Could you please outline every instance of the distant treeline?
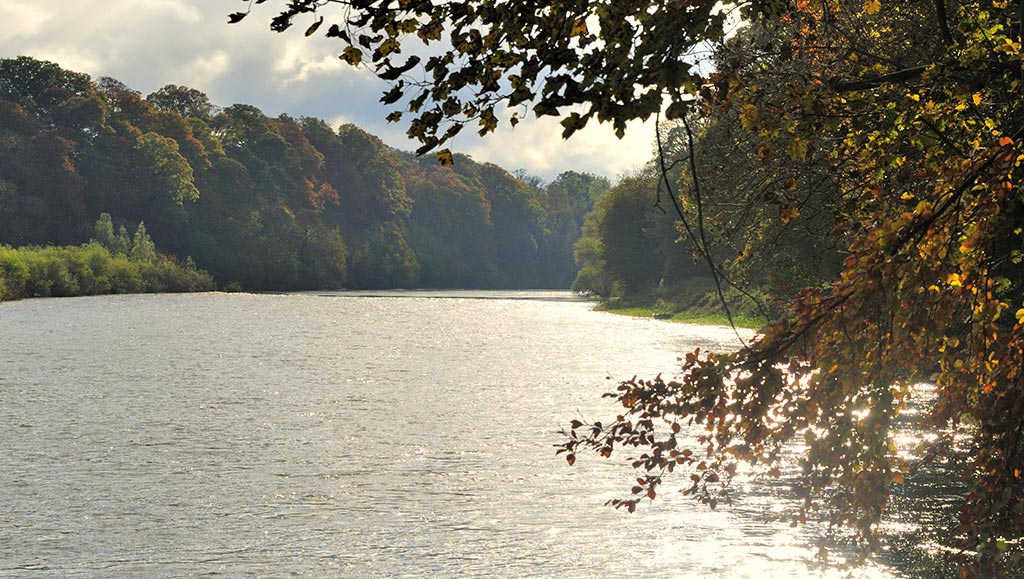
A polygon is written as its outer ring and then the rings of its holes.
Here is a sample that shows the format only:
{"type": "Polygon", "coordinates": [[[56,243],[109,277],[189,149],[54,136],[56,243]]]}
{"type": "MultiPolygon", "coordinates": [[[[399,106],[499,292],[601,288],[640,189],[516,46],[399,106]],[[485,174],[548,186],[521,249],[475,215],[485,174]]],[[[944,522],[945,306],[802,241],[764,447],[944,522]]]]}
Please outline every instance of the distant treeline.
{"type": "Polygon", "coordinates": [[[451,168],[391,148],[351,124],[336,129],[316,118],[266,117],[258,108],[240,103],[219,110],[197,89],[169,85],[145,97],[112,78],[93,79],[53,63],[22,57],[0,61],[0,238],[8,270],[37,267],[38,260],[57,262],[48,291],[7,280],[7,295],[65,295],[77,284],[79,293],[208,287],[209,281],[196,270],[207,270],[220,287],[262,290],[411,287],[510,288],[568,288],[577,273],[572,250],[594,201],[610,184],[603,178],[567,171],[549,184],[459,155],[451,168]],[[111,229],[136,230],[142,222],[161,258],[136,261],[97,240],[97,219],[108,213],[111,229]],[[171,283],[170,267],[195,277],[171,283]],[[81,246],[59,250],[42,246],[81,246]]]}

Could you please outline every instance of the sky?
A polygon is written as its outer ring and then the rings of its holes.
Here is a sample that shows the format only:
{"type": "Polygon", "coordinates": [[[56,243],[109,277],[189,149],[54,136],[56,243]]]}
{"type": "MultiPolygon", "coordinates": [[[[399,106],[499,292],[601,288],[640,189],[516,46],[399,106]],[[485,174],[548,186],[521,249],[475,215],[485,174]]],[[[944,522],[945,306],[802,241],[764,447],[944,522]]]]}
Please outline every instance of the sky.
{"type": "MultiPolygon", "coordinates": [[[[302,23],[282,34],[269,31],[269,23],[281,1],[254,5],[252,14],[239,24],[227,25],[227,14],[246,8],[239,0],[0,0],[0,59],[24,55],[55,62],[67,69],[90,74],[94,79],[107,75],[146,95],[170,83],[200,89],[219,107],[239,103],[256,105],[271,117],[284,114],[322,118],[331,124],[354,123],[397,149],[414,150],[419,145],[405,136],[405,125],[388,123],[383,119],[389,110],[378,102],[385,85],[367,71],[349,67],[336,58],[342,48],[337,40],[304,36],[302,23]]],[[[511,170],[522,169],[549,182],[564,170],[589,172],[613,178],[640,166],[652,156],[653,123],[632,123],[622,141],[616,138],[610,125],[594,123],[565,142],[557,117],[529,118],[513,129],[504,122],[495,133],[481,138],[468,128],[449,145],[454,152],[466,154],[481,162],[492,162],[511,170]]]]}

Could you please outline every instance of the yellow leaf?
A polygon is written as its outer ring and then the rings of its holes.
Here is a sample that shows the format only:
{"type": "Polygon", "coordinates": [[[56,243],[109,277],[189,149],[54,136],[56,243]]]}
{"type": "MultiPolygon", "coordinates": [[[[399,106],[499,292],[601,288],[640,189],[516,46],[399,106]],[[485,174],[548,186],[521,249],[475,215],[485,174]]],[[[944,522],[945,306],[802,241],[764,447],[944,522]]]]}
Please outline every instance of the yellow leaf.
{"type": "Polygon", "coordinates": [[[947,283],[952,287],[961,287],[962,285],[960,275],[956,273],[950,273],[947,279],[947,283]]]}
{"type": "Polygon", "coordinates": [[[808,141],[799,137],[795,137],[787,149],[790,156],[793,160],[798,160],[806,158],[808,151],[808,141]]]}
{"type": "Polygon", "coordinates": [[[442,166],[453,166],[453,157],[452,153],[449,148],[436,152],[436,157],[439,162],[442,166]]]}
{"type": "Polygon", "coordinates": [[[973,94],[972,98],[973,102],[976,106],[981,104],[982,101],[982,97],[981,93],[977,92],[973,94]]]}
{"type": "Polygon", "coordinates": [[[900,472],[895,472],[892,476],[892,482],[896,484],[902,484],[904,481],[904,477],[902,473],[900,472]]]}
{"type": "Polygon", "coordinates": [[[339,58],[353,66],[359,65],[363,56],[362,52],[358,49],[349,45],[343,51],[339,58]]]}
{"type": "Polygon", "coordinates": [[[867,0],[862,7],[867,14],[871,15],[875,14],[879,12],[881,8],[881,2],[878,0],[867,0]]]}
{"type": "Polygon", "coordinates": [[[739,116],[742,127],[746,130],[751,131],[756,129],[759,124],[758,119],[758,110],[755,104],[747,103],[741,106],[739,116]]]}
{"type": "Polygon", "coordinates": [[[386,56],[392,53],[397,53],[401,52],[400,48],[400,43],[394,38],[390,38],[385,41],[379,45],[378,49],[382,56],[386,56]]]}
{"type": "Polygon", "coordinates": [[[1024,308],[1020,308],[1015,314],[1015,318],[1016,317],[1018,323],[1024,323],[1024,308]]]}
{"type": "Polygon", "coordinates": [[[573,27],[570,34],[570,37],[573,37],[585,34],[588,34],[589,31],[586,23],[584,19],[579,19],[574,22],[573,27]]]}

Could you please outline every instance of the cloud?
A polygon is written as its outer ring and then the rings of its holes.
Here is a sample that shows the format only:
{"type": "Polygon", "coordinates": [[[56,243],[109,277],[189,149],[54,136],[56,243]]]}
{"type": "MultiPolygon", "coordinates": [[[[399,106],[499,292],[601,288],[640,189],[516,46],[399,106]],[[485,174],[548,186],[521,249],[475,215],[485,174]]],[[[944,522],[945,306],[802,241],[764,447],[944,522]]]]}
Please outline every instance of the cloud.
{"type": "MultiPolygon", "coordinates": [[[[214,103],[225,106],[240,102],[255,105],[272,116],[284,113],[355,123],[398,149],[413,150],[419,145],[405,137],[406,126],[389,124],[383,119],[388,111],[378,102],[385,85],[366,70],[354,70],[338,61],[339,45],[330,39],[302,36],[303,25],[279,35],[269,30],[269,20],[275,13],[272,3],[253,7],[253,13],[239,24],[227,25],[227,16],[236,6],[223,0],[0,0],[0,57],[27,55],[56,62],[65,67],[92,75],[114,77],[146,95],[171,82],[205,91],[214,103]]],[[[563,142],[557,118],[525,119],[513,131],[505,122],[496,133],[482,138],[467,129],[452,145],[453,149],[510,169],[520,168],[549,180],[564,170],[587,171],[612,177],[645,162],[651,155],[652,126],[632,123],[623,141],[616,139],[609,125],[591,126],[563,142]]]]}
{"type": "Polygon", "coordinates": [[[40,32],[50,16],[50,12],[40,6],[36,6],[17,0],[0,0],[0,12],[6,16],[0,20],[0,43],[16,42],[19,38],[30,37],[40,32]]]}
{"type": "Polygon", "coordinates": [[[628,124],[624,139],[617,139],[610,125],[593,122],[567,140],[562,138],[562,128],[557,117],[543,117],[539,119],[527,119],[512,129],[505,123],[493,134],[481,139],[475,138],[468,141],[460,137],[452,148],[463,149],[476,160],[494,162],[511,170],[520,168],[549,180],[566,170],[595,173],[613,178],[641,166],[652,157],[653,123],[632,122],[628,124]]]}

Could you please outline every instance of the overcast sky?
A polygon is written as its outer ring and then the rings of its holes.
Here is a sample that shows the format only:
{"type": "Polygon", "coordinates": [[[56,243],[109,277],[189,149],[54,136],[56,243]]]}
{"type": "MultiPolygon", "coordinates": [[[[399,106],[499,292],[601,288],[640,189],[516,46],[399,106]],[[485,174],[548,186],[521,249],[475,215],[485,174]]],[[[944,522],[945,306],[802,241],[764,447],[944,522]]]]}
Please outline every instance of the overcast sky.
{"type": "MultiPolygon", "coordinates": [[[[387,110],[378,103],[383,84],[366,71],[353,69],[338,61],[339,44],[327,38],[303,37],[304,24],[281,35],[268,30],[278,2],[254,6],[253,13],[240,24],[228,25],[226,15],[246,7],[239,0],[0,0],[0,57],[8,58],[26,55],[55,62],[70,70],[115,78],[145,95],[167,84],[180,84],[203,90],[217,106],[244,103],[255,105],[271,117],[283,113],[322,118],[335,125],[349,121],[380,137],[396,148],[412,151],[418,145],[404,137],[404,125],[384,122],[387,110]]],[[[467,129],[451,145],[454,151],[471,155],[475,160],[494,162],[510,170],[524,169],[549,181],[563,170],[589,171],[612,178],[645,162],[651,156],[652,125],[633,124],[623,140],[616,139],[609,125],[594,125],[563,142],[557,118],[524,121],[513,130],[504,123],[496,133],[482,139],[467,129]]]]}

